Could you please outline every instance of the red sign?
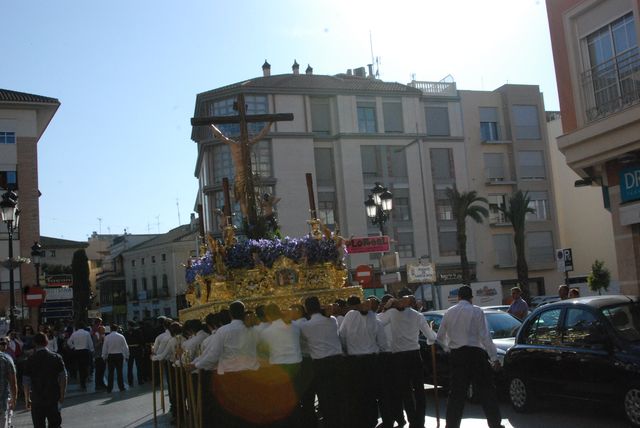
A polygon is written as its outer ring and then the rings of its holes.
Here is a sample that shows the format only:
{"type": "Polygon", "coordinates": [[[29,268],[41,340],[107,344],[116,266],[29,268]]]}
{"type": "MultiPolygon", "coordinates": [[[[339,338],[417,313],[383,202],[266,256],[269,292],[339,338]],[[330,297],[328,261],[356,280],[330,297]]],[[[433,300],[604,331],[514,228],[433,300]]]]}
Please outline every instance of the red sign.
{"type": "Polygon", "coordinates": [[[34,307],[38,307],[43,303],[46,293],[45,289],[35,287],[31,287],[26,295],[25,294],[25,299],[27,306],[34,307]]]}
{"type": "Polygon", "coordinates": [[[365,287],[371,284],[372,279],[373,275],[373,272],[371,267],[367,265],[359,265],[356,269],[355,274],[355,278],[361,286],[365,287]]]}
{"type": "Polygon", "coordinates": [[[349,254],[360,253],[388,252],[390,248],[390,241],[388,236],[374,236],[372,237],[355,237],[350,239],[347,244],[347,251],[349,254]]]}

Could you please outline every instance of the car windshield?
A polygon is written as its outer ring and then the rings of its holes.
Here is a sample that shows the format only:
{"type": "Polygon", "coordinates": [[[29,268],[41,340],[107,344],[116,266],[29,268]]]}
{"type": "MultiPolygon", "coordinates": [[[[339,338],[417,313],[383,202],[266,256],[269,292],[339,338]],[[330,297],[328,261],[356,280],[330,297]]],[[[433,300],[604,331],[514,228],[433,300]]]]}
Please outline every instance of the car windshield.
{"type": "Polygon", "coordinates": [[[493,339],[498,339],[515,337],[518,330],[523,323],[508,313],[497,312],[495,313],[486,313],[486,317],[489,325],[491,335],[493,339]]]}
{"type": "Polygon", "coordinates": [[[640,303],[626,303],[624,304],[603,308],[602,307],[602,312],[616,331],[623,339],[631,341],[640,341],[640,303]]]}

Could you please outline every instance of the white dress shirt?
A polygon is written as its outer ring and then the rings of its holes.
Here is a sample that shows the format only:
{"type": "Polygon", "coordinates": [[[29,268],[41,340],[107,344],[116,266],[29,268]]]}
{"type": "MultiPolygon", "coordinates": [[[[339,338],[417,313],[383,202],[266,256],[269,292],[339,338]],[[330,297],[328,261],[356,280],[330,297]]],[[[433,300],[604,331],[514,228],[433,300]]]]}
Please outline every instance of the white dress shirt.
{"type": "Polygon", "coordinates": [[[67,343],[72,349],[77,350],[85,350],[93,351],[94,349],[93,341],[90,333],[83,329],[78,329],[70,336],[67,343]]]}
{"type": "Polygon", "coordinates": [[[426,339],[428,344],[432,344],[436,341],[436,336],[421,313],[411,308],[405,308],[402,312],[394,308],[390,309],[377,315],[383,325],[390,324],[391,328],[391,350],[393,353],[420,350],[419,339],[419,333],[422,332],[426,339]]]}
{"type": "Polygon", "coordinates": [[[161,352],[151,357],[156,361],[163,361],[176,362],[176,354],[178,347],[182,345],[184,337],[180,334],[171,337],[166,343],[161,352]]]}
{"type": "MultiPolygon", "coordinates": [[[[301,353],[304,359],[306,357],[310,357],[310,351],[307,340],[301,332],[300,339],[300,343],[301,353]]],[[[303,317],[292,321],[292,324],[297,326],[301,329],[302,325],[309,321],[305,318],[303,317]]]]}
{"type": "Polygon", "coordinates": [[[227,372],[234,372],[248,370],[257,370],[259,367],[256,354],[257,339],[253,330],[246,327],[243,321],[239,320],[232,320],[231,323],[220,327],[212,337],[208,347],[198,359],[194,361],[195,367],[199,369],[212,370],[217,363],[217,373],[222,375],[227,372]]]}
{"type": "Polygon", "coordinates": [[[164,351],[164,348],[167,344],[171,337],[171,335],[168,329],[165,329],[165,331],[157,336],[154,342],[153,349],[153,353],[157,355],[158,354],[164,351]]]}
{"type": "Polygon", "coordinates": [[[300,363],[302,359],[300,344],[300,329],[297,325],[285,323],[283,320],[279,319],[272,322],[259,333],[259,341],[265,344],[268,350],[269,360],[269,364],[293,364],[300,363]]]}
{"type": "Polygon", "coordinates": [[[490,334],[484,313],[482,309],[473,305],[468,300],[460,300],[457,304],[447,310],[440,325],[437,336],[438,342],[441,343],[445,350],[456,349],[465,346],[476,347],[484,349],[488,354],[492,362],[497,360],[497,351],[490,334]]]}
{"type": "Polygon", "coordinates": [[[359,310],[350,310],[345,316],[339,328],[339,335],[345,350],[348,355],[365,355],[378,353],[380,349],[377,341],[379,336],[379,330],[384,330],[381,324],[377,319],[375,313],[370,311],[363,315],[359,310]]]}
{"type": "Polygon", "coordinates": [[[195,335],[184,341],[182,345],[184,352],[188,354],[191,360],[200,354],[200,346],[205,339],[209,337],[208,333],[200,329],[195,335]]]}
{"type": "Polygon", "coordinates": [[[129,348],[126,341],[125,337],[121,334],[114,331],[105,336],[103,345],[102,350],[102,359],[107,360],[108,355],[113,354],[122,354],[125,359],[129,359],[129,348]]]}
{"type": "Polygon", "coordinates": [[[47,335],[48,342],[46,348],[52,352],[58,352],[58,341],[57,337],[49,338],[47,335]]]}
{"type": "Polygon", "coordinates": [[[335,316],[327,317],[318,313],[314,313],[309,320],[301,325],[301,331],[303,336],[306,340],[309,348],[309,352],[312,359],[319,359],[342,354],[342,348],[338,333],[338,325],[335,316]]]}

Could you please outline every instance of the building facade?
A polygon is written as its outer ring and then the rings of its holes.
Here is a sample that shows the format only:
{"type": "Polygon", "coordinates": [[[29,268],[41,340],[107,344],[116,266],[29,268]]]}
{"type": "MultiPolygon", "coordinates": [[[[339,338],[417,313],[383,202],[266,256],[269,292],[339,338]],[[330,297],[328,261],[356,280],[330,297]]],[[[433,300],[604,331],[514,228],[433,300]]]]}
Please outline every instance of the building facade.
{"type": "MultiPolygon", "coordinates": [[[[366,75],[363,68],[334,76],[314,75],[310,66],[303,75],[294,67],[291,74],[271,75],[269,64],[264,63],[263,76],[198,94],[194,116],[215,116],[234,115],[233,104],[238,94],[244,94],[249,114],[293,113],[294,121],[275,123],[266,137],[252,147],[252,168],[258,176],[259,193],[272,193],[282,199],[276,208],[283,235],[300,236],[308,232],[309,207],[304,175],[312,172],[318,217],[331,228],[339,228],[342,235],[347,237],[379,235],[380,229],[366,217],[364,202],[375,183],[380,182],[393,193],[393,209],[383,232],[392,239],[392,251],[398,252],[403,287],[406,283],[405,265],[420,261],[435,263],[438,285],[457,284],[461,279],[460,259],[456,247],[456,224],[445,190],[454,186],[461,191],[475,190],[498,205],[500,198],[520,188],[537,193],[536,203],[544,208],[542,216],[527,223],[533,295],[557,288],[559,275],[555,270],[554,249],[558,242],[557,220],[550,201],[553,195],[542,97],[537,86],[507,85],[492,92],[459,91],[451,78],[436,82],[412,82],[407,85],[381,81],[366,75]]],[[[506,288],[515,283],[515,261],[510,230],[499,218],[494,205],[491,219],[480,225],[468,222],[468,253],[474,281],[493,281],[506,288]]],[[[191,136],[199,148],[195,174],[200,183],[197,201],[206,233],[220,236],[219,210],[223,208],[222,179],[227,176],[233,183],[233,165],[228,145],[216,140],[207,127],[195,127],[191,136]]],[[[373,286],[380,286],[380,254],[350,254],[347,261],[351,272],[359,265],[373,265],[375,270],[373,286]]],[[[238,125],[220,125],[220,129],[230,138],[239,133],[238,125]]],[[[257,133],[263,124],[252,124],[251,133],[257,133]]],[[[233,212],[240,212],[236,203],[233,212]]]]}
{"type": "MultiPolygon", "coordinates": [[[[0,89],[0,194],[12,189],[17,193],[20,212],[19,228],[14,235],[13,252],[15,257],[30,257],[32,244],[38,240],[40,235],[39,222],[38,155],[37,145],[60,105],[58,99],[37,95],[0,89]]],[[[14,274],[14,287],[16,291],[16,303],[21,301],[21,287],[35,285],[36,275],[34,267],[30,265],[22,265],[14,274]]],[[[9,300],[9,271],[3,267],[0,271],[0,307],[8,314],[9,300]]],[[[6,225],[0,221],[0,259],[5,260],[8,256],[8,237],[6,225]]]]}
{"type": "Polygon", "coordinates": [[[562,118],[562,134],[558,139],[558,146],[566,158],[567,165],[583,178],[575,184],[592,184],[603,188],[603,204],[610,210],[617,258],[621,293],[636,294],[640,293],[640,227],[640,142],[640,63],[638,31],[640,3],[636,0],[546,0],[562,118]]]}

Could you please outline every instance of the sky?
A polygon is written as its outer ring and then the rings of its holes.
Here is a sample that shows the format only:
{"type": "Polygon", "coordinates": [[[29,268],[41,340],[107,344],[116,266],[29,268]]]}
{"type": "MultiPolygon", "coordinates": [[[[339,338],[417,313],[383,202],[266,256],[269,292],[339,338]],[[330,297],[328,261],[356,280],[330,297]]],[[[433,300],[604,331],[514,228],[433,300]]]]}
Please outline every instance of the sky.
{"type": "Polygon", "coordinates": [[[270,0],[223,1],[219,0],[84,0],[0,0],[0,51],[3,57],[0,68],[0,88],[57,98],[62,104],[39,142],[40,229],[43,236],[85,241],[92,233],[163,233],[190,220],[199,186],[194,175],[197,147],[190,137],[196,94],[262,75],[261,67],[265,59],[271,64],[271,75],[289,73],[295,58],[303,71],[309,63],[317,74],[333,75],[371,63],[372,55],[379,58],[379,77],[385,81],[407,83],[412,80],[437,81],[451,74],[460,90],[493,90],[506,83],[539,85],[548,111],[559,109],[545,4],[543,0],[442,0],[392,1],[328,0],[316,1],[270,0]]]}

